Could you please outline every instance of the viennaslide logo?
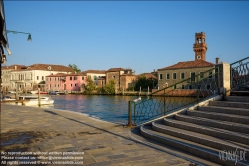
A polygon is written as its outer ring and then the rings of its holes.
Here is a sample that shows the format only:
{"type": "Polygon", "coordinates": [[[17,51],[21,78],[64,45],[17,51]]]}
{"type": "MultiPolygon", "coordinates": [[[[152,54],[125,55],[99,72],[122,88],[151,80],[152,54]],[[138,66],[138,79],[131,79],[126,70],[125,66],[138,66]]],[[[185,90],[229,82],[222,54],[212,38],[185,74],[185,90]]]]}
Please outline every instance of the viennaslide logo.
{"type": "Polygon", "coordinates": [[[247,151],[245,150],[238,150],[237,146],[235,149],[236,150],[229,150],[231,151],[227,150],[219,151],[219,156],[220,160],[226,161],[230,160],[228,161],[233,161],[235,162],[235,166],[237,162],[242,161],[246,161],[246,160],[245,156],[247,151]]]}

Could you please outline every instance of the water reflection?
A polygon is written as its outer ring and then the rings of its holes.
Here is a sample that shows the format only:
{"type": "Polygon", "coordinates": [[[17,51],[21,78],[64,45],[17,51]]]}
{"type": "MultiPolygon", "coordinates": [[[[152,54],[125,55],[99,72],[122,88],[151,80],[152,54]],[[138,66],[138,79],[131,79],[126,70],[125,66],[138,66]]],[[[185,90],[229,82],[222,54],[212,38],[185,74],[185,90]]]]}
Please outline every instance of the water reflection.
{"type": "Polygon", "coordinates": [[[66,110],[88,114],[89,116],[105,120],[107,121],[123,123],[127,123],[128,107],[128,101],[137,98],[136,96],[113,96],[105,95],[101,96],[95,95],[73,95],[67,94],[69,95],[61,95],[51,96],[51,98],[55,101],[53,107],[50,108],[52,108],[66,110]]]}

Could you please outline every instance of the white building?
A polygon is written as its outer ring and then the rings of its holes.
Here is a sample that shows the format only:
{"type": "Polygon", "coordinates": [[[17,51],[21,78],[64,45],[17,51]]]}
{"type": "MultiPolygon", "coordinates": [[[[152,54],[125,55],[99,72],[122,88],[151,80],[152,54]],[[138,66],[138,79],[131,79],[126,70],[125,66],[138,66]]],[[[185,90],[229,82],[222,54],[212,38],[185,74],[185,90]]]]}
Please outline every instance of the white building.
{"type": "Polygon", "coordinates": [[[98,82],[98,78],[105,76],[107,75],[105,73],[107,72],[104,70],[86,70],[88,71],[83,71],[82,74],[84,74],[88,77],[90,77],[93,81],[94,79],[94,82],[97,86],[98,82]]]}
{"type": "MultiPolygon", "coordinates": [[[[24,66],[18,68],[18,66],[16,65],[11,69],[10,73],[9,89],[11,90],[15,90],[18,85],[18,89],[23,90],[35,90],[38,88],[38,84],[43,85],[45,85],[45,76],[51,75],[52,74],[63,73],[67,74],[75,72],[71,68],[64,66],[60,65],[44,64],[33,64],[35,65],[27,66],[28,67],[24,66]]],[[[4,85],[6,86],[6,82],[3,82],[4,85]]]]}

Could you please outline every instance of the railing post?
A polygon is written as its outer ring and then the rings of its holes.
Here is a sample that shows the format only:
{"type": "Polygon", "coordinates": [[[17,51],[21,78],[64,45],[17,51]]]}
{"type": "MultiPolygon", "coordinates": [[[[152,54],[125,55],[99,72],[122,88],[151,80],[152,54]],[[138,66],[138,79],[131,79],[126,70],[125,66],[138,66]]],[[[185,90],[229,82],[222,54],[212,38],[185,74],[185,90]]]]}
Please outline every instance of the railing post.
{"type": "Polygon", "coordinates": [[[132,127],[132,101],[128,101],[128,122],[127,127],[132,127]]]}
{"type": "Polygon", "coordinates": [[[199,101],[199,92],[198,81],[198,77],[200,76],[196,76],[196,81],[197,93],[197,104],[199,101]]]}
{"type": "Polygon", "coordinates": [[[166,93],[165,92],[165,88],[164,90],[164,116],[166,113],[166,109],[165,111],[166,105],[165,107],[166,103],[165,98],[166,93]]]}

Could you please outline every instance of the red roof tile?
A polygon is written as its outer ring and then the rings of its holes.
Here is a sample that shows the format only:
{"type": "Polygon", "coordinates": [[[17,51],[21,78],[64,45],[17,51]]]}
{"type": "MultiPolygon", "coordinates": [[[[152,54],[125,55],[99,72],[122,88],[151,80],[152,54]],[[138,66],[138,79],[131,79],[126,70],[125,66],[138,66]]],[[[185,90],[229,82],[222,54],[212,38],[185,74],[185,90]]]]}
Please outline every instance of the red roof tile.
{"type": "Polygon", "coordinates": [[[2,66],[2,68],[1,66],[2,70],[15,70],[15,66],[17,71],[18,70],[25,68],[27,67],[24,65],[19,65],[15,64],[14,65],[6,66],[2,66]]]}
{"type": "Polygon", "coordinates": [[[87,70],[82,72],[80,72],[85,74],[90,73],[101,74],[105,74],[106,71],[104,70],[87,70]]]}
{"type": "Polygon", "coordinates": [[[107,70],[107,72],[111,72],[124,71],[126,69],[122,68],[109,68],[111,69],[107,70]]]}
{"type": "Polygon", "coordinates": [[[35,64],[28,66],[27,70],[45,70],[58,71],[69,72],[73,72],[75,71],[71,68],[66,66],[60,65],[44,64],[35,64]]]}
{"type": "Polygon", "coordinates": [[[56,74],[52,74],[45,77],[54,77],[67,76],[87,76],[83,73],[72,73],[68,74],[62,73],[58,73],[56,74]]]}
{"type": "Polygon", "coordinates": [[[194,61],[178,62],[179,63],[163,68],[157,70],[161,70],[174,69],[194,68],[209,67],[213,67],[214,65],[215,64],[202,60],[196,60],[194,61]]]}

